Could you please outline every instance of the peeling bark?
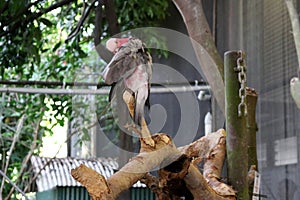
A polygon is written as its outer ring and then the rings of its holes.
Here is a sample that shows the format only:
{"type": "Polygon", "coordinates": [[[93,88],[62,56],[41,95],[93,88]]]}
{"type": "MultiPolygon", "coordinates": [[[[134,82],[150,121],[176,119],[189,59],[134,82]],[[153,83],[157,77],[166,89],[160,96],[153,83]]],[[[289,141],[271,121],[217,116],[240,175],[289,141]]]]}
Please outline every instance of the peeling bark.
{"type": "Polygon", "coordinates": [[[253,88],[246,88],[247,104],[248,109],[247,124],[247,134],[248,140],[247,138],[248,144],[248,170],[252,165],[256,165],[254,166],[258,167],[258,163],[256,149],[256,133],[258,129],[256,121],[256,108],[257,100],[258,96],[256,92],[253,88]]]}
{"type": "Polygon", "coordinates": [[[155,134],[151,137],[155,144],[155,148],[145,144],[141,149],[141,153],[134,157],[119,171],[106,180],[100,175],[95,175],[96,171],[86,169],[87,167],[81,166],[72,171],[72,176],[87,188],[92,199],[114,199],[123,191],[130,187],[139,180],[145,183],[150,189],[157,194],[157,199],[161,200],[174,199],[179,199],[183,196],[198,199],[209,200],[214,199],[218,200],[235,199],[235,193],[230,187],[219,181],[221,170],[223,163],[224,154],[225,131],[222,129],[217,132],[213,133],[198,140],[188,146],[182,147],[177,149],[172,142],[170,137],[164,134],[155,134]],[[205,162],[204,169],[205,178],[191,161],[193,157],[197,157],[200,155],[205,162]],[[148,173],[150,171],[159,166],[159,177],[155,177],[148,173]],[[91,185],[93,182],[98,184],[91,185]],[[206,150],[210,153],[205,153],[206,150]]]}
{"type": "Polygon", "coordinates": [[[102,175],[82,164],[80,166],[75,169],[71,169],[71,174],[75,180],[76,180],[82,184],[88,191],[91,198],[91,199],[95,200],[99,200],[105,196],[105,199],[112,199],[111,192],[107,183],[102,175]]]}
{"type": "Polygon", "coordinates": [[[163,134],[156,134],[151,137],[155,143],[155,150],[151,151],[145,151],[141,150],[141,153],[134,157],[123,167],[117,172],[106,180],[100,175],[96,175],[95,171],[82,166],[78,167],[72,171],[72,175],[74,179],[78,181],[86,187],[92,199],[114,199],[123,191],[131,187],[135,183],[139,180],[143,178],[148,172],[157,167],[164,161],[178,151],[175,146],[167,135],[163,134]],[[95,182],[97,184],[90,185],[95,182]]]}
{"type": "Polygon", "coordinates": [[[221,196],[219,195],[210,187],[205,179],[199,171],[194,165],[191,165],[188,172],[187,176],[184,179],[195,200],[234,200],[236,199],[235,196],[229,196],[231,195],[225,196],[221,196]]]}
{"type": "Polygon", "coordinates": [[[172,0],[181,14],[184,20],[198,61],[205,76],[205,77],[212,89],[212,92],[223,114],[225,114],[225,104],[224,81],[224,67],[222,58],[218,52],[213,38],[205,15],[203,9],[201,0],[196,0],[192,1],[186,0],[172,0]]]}
{"type": "MultiPolygon", "coordinates": [[[[168,135],[162,133],[151,135],[151,134],[144,120],[141,130],[133,125],[127,127],[139,134],[141,145],[140,153],[134,157],[117,172],[106,180],[103,176],[92,170],[82,165],[71,171],[72,177],[86,187],[92,199],[97,200],[116,199],[121,192],[129,188],[135,183],[140,180],[156,193],[158,200],[180,199],[184,196],[186,199],[219,200],[235,199],[235,193],[230,187],[223,183],[219,182],[219,179],[224,160],[225,150],[225,137],[226,133],[223,129],[205,136],[189,145],[177,149],[168,135]],[[204,160],[204,171],[205,177],[201,174],[198,168],[191,162],[195,157],[204,160]],[[155,168],[160,168],[157,178],[148,173],[155,168]]],[[[123,98],[127,105],[131,114],[133,113],[134,101],[130,93],[125,92],[123,98]]]]}
{"type": "MultiPolygon", "coordinates": [[[[150,145],[148,146],[153,147],[156,145],[151,137],[151,134],[146,123],[145,119],[143,117],[142,122],[141,128],[140,130],[133,125],[132,126],[128,125],[127,126],[126,128],[131,129],[137,133],[139,135],[142,147],[144,147],[144,145],[150,145]]],[[[135,101],[134,98],[130,92],[126,91],[125,91],[123,95],[123,99],[127,105],[130,115],[133,116],[134,114],[135,101]]],[[[144,149],[146,148],[141,148],[144,149]]]]}
{"type": "Polygon", "coordinates": [[[208,157],[204,159],[203,174],[204,178],[206,179],[208,183],[217,194],[221,196],[226,196],[230,195],[234,196],[235,195],[235,191],[231,187],[224,183],[220,181],[221,177],[222,170],[226,152],[226,139],[225,137],[221,137],[218,144],[212,148],[210,152],[208,157]]]}

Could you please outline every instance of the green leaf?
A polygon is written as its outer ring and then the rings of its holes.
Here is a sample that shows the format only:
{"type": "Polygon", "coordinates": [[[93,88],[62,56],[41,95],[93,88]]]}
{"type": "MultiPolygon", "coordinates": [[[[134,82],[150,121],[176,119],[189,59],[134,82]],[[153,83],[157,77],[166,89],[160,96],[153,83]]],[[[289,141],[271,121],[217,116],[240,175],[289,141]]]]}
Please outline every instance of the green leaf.
{"type": "Polygon", "coordinates": [[[54,26],[53,25],[53,23],[49,20],[45,18],[40,18],[39,21],[48,27],[54,26]]]}
{"type": "Polygon", "coordinates": [[[56,43],[52,50],[52,52],[54,52],[60,47],[61,43],[61,41],[57,42],[59,43],[56,43]]]}
{"type": "Polygon", "coordinates": [[[18,13],[23,9],[25,8],[24,3],[24,1],[20,0],[11,0],[13,1],[9,1],[9,9],[12,14],[12,15],[16,15],[18,13]]]}

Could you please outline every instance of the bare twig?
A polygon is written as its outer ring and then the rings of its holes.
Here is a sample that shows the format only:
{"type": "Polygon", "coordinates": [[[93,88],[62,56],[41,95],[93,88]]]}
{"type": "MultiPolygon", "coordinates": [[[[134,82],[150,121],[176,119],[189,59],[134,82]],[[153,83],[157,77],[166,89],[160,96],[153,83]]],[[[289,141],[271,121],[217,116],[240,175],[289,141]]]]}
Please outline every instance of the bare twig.
{"type": "MultiPolygon", "coordinates": [[[[5,102],[4,99],[6,94],[4,93],[2,93],[2,97],[0,98],[2,98],[1,102],[2,106],[1,104],[0,115],[1,118],[3,114],[3,110],[2,107],[4,107],[3,101],[4,102],[5,102]]],[[[0,144],[3,145],[4,145],[4,142],[2,136],[1,130],[2,130],[3,121],[1,119],[0,121],[0,144]]]]}
{"type": "MultiPolygon", "coordinates": [[[[7,171],[9,164],[11,156],[15,147],[17,141],[18,141],[21,131],[23,127],[23,124],[25,120],[25,115],[21,115],[23,116],[18,120],[17,128],[16,126],[16,131],[14,135],[13,141],[9,150],[7,153],[8,157],[6,161],[6,163],[3,171],[5,175],[7,172],[7,171]]],[[[1,195],[3,192],[5,180],[3,179],[1,184],[0,191],[1,195]]]]}
{"type": "Polygon", "coordinates": [[[23,197],[27,200],[29,200],[24,192],[15,184],[8,178],[10,177],[7,177],[5,173],[1,170],[0,169],[0,173],[13,187],[14,188],[23,195],[23,197]]]}
{"type": "MultiPolygon", "coordinates": [[[[69,134],[67,138],[64,143],[60,144],[60,145],[57,151],[53,157],[47,161],[44,165],[31,179],[25,188],[24,191],[27,191],[32,183],[33,183],[44,169],[53,159],[57,157],[57,156],[64,144],[68,142],[71,138],[74,135],[83,129],[82,127],[79,127],[69,134]]],[[[94,121],[94,122],[87,126],[86,129],[89,129],[97,125],[98,123],[98,121],[94,121]]],[[[99,115],[103,115],[107,110],[110,105],[110,102],[103,110],[99,115]]]]}
{"type": "MultiPolygon", "coordinates": [[[[53,157],[49,159],[39,171],[34,175],[26,186],[24,190],[25,191],[27,191],[32,183],[34,182],[32,181],[35,181],[40,174],[45,168],[50,163],[51,163],[53,159],[55,159],[60,151],[64,144],[68,142],[71,138],[71,137],[77,133],[82,130],[82,127],[79,128],[75,130],[71,133],[70,133],[65,141],[61,144],[60,145],[57,151],[53,157]]],[[[87,126],[87,129],[89,129],[97,125],[98,122],[96,121],[87,126]]]]}
{"type": "MultiPolygon", "coordinates": [[[[33,141],[31,145],[30,149],[22,163],[21,168],[19,172],[19,174],[15,182],[17,183],[23,175],[30,160],[31,156],[32,156],[35,149],[36,149],[37,145],[38,136],[40,128],[40,123],[42,120],[41,118],[36,124],[34,132],[33,141]]],[[[10,198],[13,193],[15,188],[13,186],[10,191],[6,198],[6,199],[10,199],[10,198]]],[[[24,190],[25,192],[27,191],[25,190],[24,190]]]]}
{"type": "Polygon", "coordinates": [[[68,41],[74,37],[78,34],[83,24],[89,15],[94,5],[97,0],[93,0],[93,1],[88,7],[84,1],[84,4],[83,2],[84,6],[82,10],[81,17],[78,23],[75,28],[76,29],[73,29],[66,40],[67,41],[68,41]]]}

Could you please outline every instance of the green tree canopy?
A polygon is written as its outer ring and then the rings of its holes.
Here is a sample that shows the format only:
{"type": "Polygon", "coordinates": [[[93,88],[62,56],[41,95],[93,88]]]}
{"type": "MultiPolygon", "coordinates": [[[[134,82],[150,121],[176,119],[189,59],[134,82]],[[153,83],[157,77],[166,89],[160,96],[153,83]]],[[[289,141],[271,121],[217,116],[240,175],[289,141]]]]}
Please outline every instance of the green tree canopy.
{"type": "MultiPolygon", "coordinates": [[[[165,0],[143,1],[135,0],[127,1],[117,0],[113,1],[107,0],[62,0],[58,1],[50,0],[0,0],[0,80],[18,81],[22,80],[41,81],[55,81],[68,82],[73,81],[77,70],[82,68],[86,57],[90,55],[97,45],[101,48],[96,50],[105,61],[107,53],[101,42],[109,37],[122,31],[144,26],[157,26],[166,16],[169,1],[165,0]]],[[[51,132],[51,127],[41,127],[40,123],[49,107],[45,106],[47,102],[51,104],[51,109],[55,110],[54,117],[60,125],[64,123],[62,116],[72,119],[71,103],[71,96],[65,96],[38,94],[23,94],[1,93],[0,130],[0,169],[24,191],[27,183],[23,181],[28,177],[22,166],[29,161],[24,158],[38,152],[41,142],[41,138],[47,128],[51,132]],[[17,127],[21,128],[19,135],[15,138],[17,127]],[[17,143],[12,149],[13,142],[17,143]],[[12,153],[8,154],[11,149],[12,153]]],[[[3,198],[8,198],[15,193],[13,188],[0,175],[1,189],[0,193],[3,198]]],[[[101,62],[96,64],[96,70],[101,71],[101,62]]],[[[52,87],[62,87],[53,85],[52,87]]]]}

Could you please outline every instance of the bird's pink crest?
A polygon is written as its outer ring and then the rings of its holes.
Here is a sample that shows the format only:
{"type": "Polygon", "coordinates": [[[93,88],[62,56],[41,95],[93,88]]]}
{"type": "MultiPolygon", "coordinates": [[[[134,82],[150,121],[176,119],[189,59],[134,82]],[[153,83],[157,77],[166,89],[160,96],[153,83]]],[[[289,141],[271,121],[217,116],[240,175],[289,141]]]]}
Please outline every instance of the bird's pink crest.
{"type": "Polygon", "coordinates": [[[106,48],[113,53],[116,53],[121,46],[129,41],[130,38],[110,38],[106,43],[106,48]]]}

